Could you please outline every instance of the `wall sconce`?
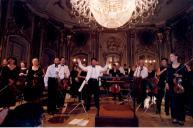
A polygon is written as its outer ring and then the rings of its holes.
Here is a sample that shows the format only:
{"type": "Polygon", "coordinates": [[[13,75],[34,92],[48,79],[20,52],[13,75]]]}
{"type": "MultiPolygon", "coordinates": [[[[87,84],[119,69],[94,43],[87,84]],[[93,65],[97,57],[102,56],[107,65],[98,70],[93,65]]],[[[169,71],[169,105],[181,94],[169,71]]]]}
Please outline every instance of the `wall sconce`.
{"type": "Polygon", "coordinates": [[[76,62],[78,60],[75,58],[71,61],[76,62]]]}
{"type": "Polygon", "coordinates": [[[155,60],[147,59],[146,58],[145,63],[148,64],[156,63],[156,60],[154,59],[155,60]]]}
{"type": "MultiPolygon", "coordinates": [[[[74,63],[78,61],[76,60],[79,58],[73,58],[72,60],[74,63]]],[[[84,58],[79,60],[82,60],[80,61],[86,62],[86,59],[84,58]]]]}

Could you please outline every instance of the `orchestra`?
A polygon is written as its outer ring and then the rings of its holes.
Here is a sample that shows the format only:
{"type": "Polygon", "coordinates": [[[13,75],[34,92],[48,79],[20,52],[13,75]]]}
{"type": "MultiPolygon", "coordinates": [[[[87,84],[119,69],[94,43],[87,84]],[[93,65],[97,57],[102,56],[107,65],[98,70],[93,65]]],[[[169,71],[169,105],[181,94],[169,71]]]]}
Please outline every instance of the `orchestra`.
{"type": "MultiPolygon", "coordinates": [[[[104,67],[100,66],[96,58],[91,58],[91,64],[87,66],[78,59],[74,64],[71,71],[69,67],[65,63],[65,57],[57,58],[59,57],[54,58],[54,63],[47,67],[45,74],[37,58],[33,58],[31,62],[31,66],[27,67],[26,63],[23,61],[20,62],[20,68],[17,64],[17,59],[13,57],[9,57],[8,59],[3,59],[0,69],[0,107],[7,108],[15,105],[17,101],[18,95],[23,95],[26,102],[40,101],[44,91],[47,91],[47,96],[48,100],[47,105],[47,112],[51,114],[56,113],[58,109],[64,107],[66,93],[69,93],[74,98],[78,97],[80,100],[84,100],[86,111],[89,111],[91,107],[91,101],[92,95],[94,95],[95,107],[100,110],[99,96],[100,98],[100,88],[105,86],[110,93],[113,101],[117,102],[116,99],[118,96],[119,101],[123,101],[122,90],[124,85],[133,82],[134,86],[132,92],[133,93],[132,97],[136,98],[136,104],[141,104],[142,110],[146,105],[148,99],[156,103],[156,114],[161,114],[161,109],[162,101],[164,98],[165,112],[166,116],[171,115],[172,123],[177,123],[180,125],[184,125],[185,119],[185,98],[188,97],[187,102],[191,97],[192,93],[186,93],[192,89],[192,72],[189,62],[183,64],[178,62],[178,55],[175,53],[171,53],[169,57],[170,63],[167,58],[161,58],[159,68],[156,69],[155,65],[147,65],[144,60],[144,58],[140,58],[137,65],[127,67],[125,63],[123,68],[119,64],[107,62],[104,67]],[[80,93],[79,91],[80,87],[84,81],[86,83],[80,93]],[[103,85],[100,87],[99,83],[103,85]],[[157,99],[154,101],[151,99],[157,99]]],[[[188,104],[192,105],[191,100],[188,104]]]]}

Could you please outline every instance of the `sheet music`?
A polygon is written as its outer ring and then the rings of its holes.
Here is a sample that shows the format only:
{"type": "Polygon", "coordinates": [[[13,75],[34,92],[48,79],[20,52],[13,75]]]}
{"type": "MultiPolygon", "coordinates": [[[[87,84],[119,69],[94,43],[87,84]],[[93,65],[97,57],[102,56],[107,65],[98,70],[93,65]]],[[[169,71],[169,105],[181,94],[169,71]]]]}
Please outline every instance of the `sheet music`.
{"type": "Polygon", "coordinates": [[[73,120],[68,123],[68,124],[72,125],[83,126],[87,126],[87,125],[89,121],[90,120],[78,119],[73,119],[73,120]]]}

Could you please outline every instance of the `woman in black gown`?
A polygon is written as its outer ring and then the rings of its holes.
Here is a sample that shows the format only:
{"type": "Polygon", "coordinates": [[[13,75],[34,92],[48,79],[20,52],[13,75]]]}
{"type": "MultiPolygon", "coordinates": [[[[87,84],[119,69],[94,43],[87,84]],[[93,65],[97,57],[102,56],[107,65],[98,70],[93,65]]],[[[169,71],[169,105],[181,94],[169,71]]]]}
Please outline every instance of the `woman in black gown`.
{"type": "Polygon", "coordinates": [[[5,66],[2,71],[2,83],[0,95],[0,107],[5,107],[14,106],[16,102],[16,93],[17,89],[16,88],[16,84],[19,74],[19,67],[17,67],[17,59],[13,57],[9,57],[8,60],[8,66],[5,66]]]}
{"type": "Polygon", "coordinates": [[[37,58],[33,58],[35,59],[32,59],[32,66],[28,69],[27,78],[27,84],[25,89],[24,98],[27,101],[31,101],[39,99],[43,92],[44,87],[43,76],[43,72],[39,64],[39,62],[37,58]]]}
{"type": "Polygon", "coordinates": [[[185,86],[184,81],[185,83],[185,78],[187,77],[187,73],[183,65],[178,62],[178,57],[176,53],[171,53],[170,56],[170,60],[172,63],[169,67],[168,65],[167,73],[167,77],[166,90],[169,90],[169,96],[171,107],[171,111],[172,123],[177,123],[180,125],[184,125],[185,117],[185,86]]]}
{"type": "Polygon", "coordinates": [[[25,86],[26,81],[27,71],[28,71],[26,67],[26,63],[23,61],[20,62],[20,66],[19,77],[17,82],[17,86],[19,93],[18,91],[19,95],[20,97],[23,93],[25,86]]]}
{"type": "Polygon", "coordinates": [[[86,95],[85,88],[82,89],[81,93],[78,92],[78,90],[85,79],[87,74],[87,72],[85,72],[85,71],[80,69],[78,75],[78,79],[79,85],[77,89],[77,91],[79,94],[79,100],[85,100],[86,99],[86,95]]]}
{"type": "Polygon", "coordinates": [[[73,98],[75,98],[78,94],[78,88],[80,87],[78,77],[78,67],[75,65],[74,64],[72,71],[70,73],[71,86],[70,91],[73,98]]]}

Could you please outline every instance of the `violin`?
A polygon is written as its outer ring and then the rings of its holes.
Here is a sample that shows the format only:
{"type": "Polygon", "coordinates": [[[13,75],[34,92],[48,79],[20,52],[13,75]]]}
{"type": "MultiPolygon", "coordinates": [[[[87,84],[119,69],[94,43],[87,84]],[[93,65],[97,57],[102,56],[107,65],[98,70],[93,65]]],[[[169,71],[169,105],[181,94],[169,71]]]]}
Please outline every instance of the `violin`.
{"type": "Polygon", "coordinates": [[[184,93],[184,87],[182,85],[182,81],[183,83],[182,78],[183,76],[178,74],[179,71],[181,70],[188,64],[193,60],[193,58],[190,59],[190,60],[183,64],[185,65],[181,66],[182,67],[178,69],[174,74],[173,82],[174,84],[174,92],[178,94],[184,93]]]}
{"type": "Polygon", "coordinates": [[[174,87],[174,92],[178,94],[184,93],[184,87],[182,85],[182,76],[177,74],[175,74],[175,78],[173,79],[174,87]]]}
{"type": "Polygon", "coordinates": [[[69,87],[70,83],[70,80],[66,78],[64,78],[64,79],[60,81],[59,86],[59,90],[65,90],[69,87]]]}

